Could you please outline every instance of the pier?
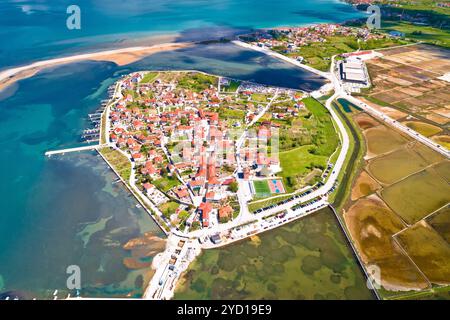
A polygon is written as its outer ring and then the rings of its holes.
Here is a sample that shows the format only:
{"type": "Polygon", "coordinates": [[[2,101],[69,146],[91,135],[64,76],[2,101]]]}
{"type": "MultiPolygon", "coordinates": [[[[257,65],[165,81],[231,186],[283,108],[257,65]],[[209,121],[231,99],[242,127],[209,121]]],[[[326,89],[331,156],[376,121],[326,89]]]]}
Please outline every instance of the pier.
{"type": "Polygon", "coordinates": [[[51,157],[50,156],[58,154],[62,154],[76,152],[92,150],[95,150],[101,148],[110,146],[107,144],[98,144],[94,145],[86,146],[72,148],[49,151],[45,152],[45,156],[51,157]]]}

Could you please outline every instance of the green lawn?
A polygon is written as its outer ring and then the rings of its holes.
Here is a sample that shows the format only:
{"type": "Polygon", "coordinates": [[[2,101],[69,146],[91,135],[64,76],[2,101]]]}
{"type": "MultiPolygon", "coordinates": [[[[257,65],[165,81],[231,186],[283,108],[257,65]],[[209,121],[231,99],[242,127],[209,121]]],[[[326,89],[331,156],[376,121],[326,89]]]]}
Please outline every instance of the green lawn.
{"type": "Polygon", "coordinates": [[[223,91],[226,92],[236,92],[236,91],[241,83],[240,81],[232,80],[230,80],[230,84],[227,86],[223,86],[223,91]]]}
{"type": "Polygon", "coordinates": [[[170,215],[174,214],[179,205],[178,203],[173,201],[169,201],[159,206],[159,210],[162,212],[165,217],[170,218],[170,215]]]}
{"type": "Polygon", "coordinates": [[[265,103],[268,102],[268,96],[264,94],[256,93],[255,93],[251,95],[251,100],[255,102],[265,103]]]}
{"type": "Polygon", "coordinates": [[[167,192],[174,187],[180,185],[181,183],[177,178],[173,177],[165,177],[155,180],[153,180],[152,183],[155,187],[164,192],[167,192]]]}
{"type": "Polygon", "coordinates": [[[256,193],[256,196],[259,198],[267,197],[271,195],[270,189],[266,180],[256,180],[258,181],[253,181],[253,185],[256,193]]]}
{"type": "Polygon", "coordinates": [[[219,116],[220,118],[225,120],[230,119],[238,120],[240,121],[244,121],[246,112],[241,110],[237,110],[231,109],[227,107],[220,107],[218,110],[219,116]]]}
{"type": "Polygon", "coordinates": [[[337,133],[334,127],[331,115],[327,109],[319,102],[313,98],[307,98],[302,100],[305,104],[307,109],[312,113],[313,117],[308,121],[304,121],[304,126],[310,130],[314,130],[315,134],[313,137],[313,142],[316,147],[314,153],[318,155],[329,156],[335,151],[339,143],[339,138],[337,133]]]}
{"type": "Polygon", "coordinates": [[[182,75],[178,81],[178,87],[183,88],[197,92],[200,92],[210,87],[211,85],[216,86],[218,81],[217,77],[200,73],[191,73],[191,72],[182,75]]]}
{"type": "Polygon", "coordinates": [[[320,102],[313,98],[306,98],[302,100],[305,104],[307,110],[302,110],[298,117],[286,122],[291,124],[283,126],[280,132],[280,151],[279,156],[281,164],[283,170],[281,174],[287,192],[291,192],[302,187],[306,184],[305,178],[310,172],[316,168],[323,169],[326,165],[328,158],[335,152],[339,145],[339,136],[335,129],[331,115],[329,112],[320,102]]]}
{"type": "Polygon", "coordinates": [[[143,78],[140,82],[140,83],[144,84],[153,82],[157,77],[160,74],[157,72],[150,72],[146,74],[145,74],[143,78]]]}
{"type": "Polygon", "coordinates": [[[250,212],[254,212],[259,209],[270,206],[270,205],[277,204],[293,196],[291,195],[284,195],[286,196],[282,196],[275,198],[271,198],[266,200],[255,202],[256,201],[251,202],[248,204],[248,208],[250,212]]]}
{"type": "Polygon", "coordinates": [[[325,169],[328,158],[327,156],[317,155],[313,154],[309,151],[315,147],[311,145],[306,145],[288,151],[280,152],[279,155],[280,163],[283,170],[279,175],[283,177],[283,182],[287,192],[291,192],[300,187],[301,178],[303,177],[315,168],[325,169]]]}
{"type": "Polygon", "coordinates": [[[446,47],[450,47],[450,29],[440,29],[428,26],[415,25],[407,22],[399,21],[382,21],[382,30],[386,32],[396,30],[404,33],[406,38],[412,39],[429,43],[440,45],[446,47]]]}

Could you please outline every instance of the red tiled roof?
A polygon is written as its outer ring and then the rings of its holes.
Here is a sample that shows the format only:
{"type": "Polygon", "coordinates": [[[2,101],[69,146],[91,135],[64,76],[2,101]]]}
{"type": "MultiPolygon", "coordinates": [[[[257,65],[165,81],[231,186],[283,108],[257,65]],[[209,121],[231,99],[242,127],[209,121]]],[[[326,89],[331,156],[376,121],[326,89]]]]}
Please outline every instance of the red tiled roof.
{"type": "Polygon", "coordinates": [[[230,217],[232,215],[233,211],[232,207],[229,205],[222,207],[218,210],[219,218],[223,218],[230,217]]]}

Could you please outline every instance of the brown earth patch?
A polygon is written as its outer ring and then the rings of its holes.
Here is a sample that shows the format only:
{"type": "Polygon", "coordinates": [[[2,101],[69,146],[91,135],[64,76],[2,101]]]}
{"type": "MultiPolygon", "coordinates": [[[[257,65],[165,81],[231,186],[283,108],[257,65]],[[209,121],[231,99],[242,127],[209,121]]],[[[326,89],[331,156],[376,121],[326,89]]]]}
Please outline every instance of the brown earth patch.
{"type": "Polygon", "coordinates": [[[369,115],[365,113],[361,113],[353,117],[359,127],[363,130],[364,130],[378,126],[380,123],[372,117],[369,115]]]}
{"type": "Polygon", "coordinates": [[[422,221],[409,228],[400,233],[395,237],[414,262],[432,283],[442,285],[446,285],[450,284],[450,246],[439,234],[424,221],[422,221]]]}
{"type": "Polygon", "coordinates": [[[372,195],[366,198],[360,199],[344,213],[344,219],[354,242],[365,264],[370,265],[375,265],[380,268],[382,286],[387,289],[392,290],[418,290],[426,288],[428,285],[426,280],[409,260],[401,251],[392,239],[392,235],[401,230],[404,226],[401,221],[384,203],[377,195],[372,195]]]}
{"type": "Polygon", "coordinates": [[[364,197],[373,193],[377,190],[381,188],[381,187],[366,171],[362,171],[358,178],[357,179],[352,189],[351,198],[352,202],[360,198],[364,197]]]}

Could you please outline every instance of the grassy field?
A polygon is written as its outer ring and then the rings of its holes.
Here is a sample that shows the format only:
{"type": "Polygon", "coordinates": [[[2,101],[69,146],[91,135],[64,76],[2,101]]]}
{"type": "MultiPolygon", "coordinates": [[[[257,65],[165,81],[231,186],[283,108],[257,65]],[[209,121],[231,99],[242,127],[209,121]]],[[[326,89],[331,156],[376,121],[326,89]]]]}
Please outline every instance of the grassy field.
{"type": "Polygon", "coordinates": [[[131,173],[131,164],[129,159],[121,153],[119,151],[109,148],[103,148],[99,150],[101,153],[108,161],[125,181],[129,181],[131,173]]]}
{"type": "Polygon", "coordinates": [[[181,183],[177,178],[173,177],[163,177],[152,181],[152,184],[156,186],[155,187],[164,192],[167,192],[174,187],[180,185],[181,183]]]}
{"type": "Polygon", "coordinates": [[[270,96],[268,95],[263,94],[259,93],[255,93],[251,95],[251,100],[255,102],[263,103],[267,103],[270,96]]]}
{"type": "Polygon", "coordinates": [[[179,205],[178,203],[173,201],[169,201],[159,206],[159,210],[162,212],[165,217],[170,218],[170,216],[176,212],[176,209],[178,209],[179,205]]]}
{"type": "Polygon", "coordinates": [[[194,91],[195,92],[200,92],[210,87],[211,85],[216,86],[218,81],[217,77],[212,76],[200,73],[194,73],[188,72],[190,73],[183,74],[178,80],[178,87],[194,91]]]}
{"type": "Polygon", "coordinates": [[[287,192],[291,192],[301,186],[301,178],[305,176],[315,168],[325,169],[328,158],[327,156],[316,155],[311,153],[315,146],[302,146],[292,150],[281,152],[279,154],[280,163],[283,170],[279,175],[283,178],[283,182],[287,192]]]}
{"type": "Polygon", "coordinates": [[[305,104],[306,108],[311,112],[312,116],[309,121],[304,121],[304,126],[309,130],[314,131],[315,134],[313,138],[314,143],[317,147],[315,154],[319,155],[330,156],[336,149],[339,143],[339,138],[337,133],[334,127],[332,118],[329,112],[320,102],[313,98],[307,98],[302,100],[305,104]]]}
{"type": "Polygon", "coordinates": [[[307,110],[303,110],[298,117],[292,120],[290,125],[284,125],[280,131],[280,148],[279,159],[283,170],[281,174],[287,192],[291,192],[305,185],[303,179],[316,168],[323,170],[329,158],[336,150],[339,144],[339,138],[334,126],[332,118],[327,109],[318,101],[313,98],[307,98],[302,100],[305,104],[307,110]]]}
{"type": "Polygon", "coordinates": [[[403,124],[415,131],[427,137],[429,137],[439,133],[443,130],[436,126],[427,123],[416,121],[405,121],[407,122],[403,122],[403,124]]]}
{"type": "Polygon", "coordinates": [[[282,196],[271,199],[269,199],[257,202],[250,202],[248,205],[249,211],[252,212],[253,212],[259,209],[275,204],[280,203],[280,202],[289,198],[293,196],[289,195],[284,195],[286,196],[282,196]]]}
{"type": "MultiPolygon", "coordinates": [[[[362,41],[358,42],[357,38],[352,36],[351,37],[336,35],[338,36],[332,36],[326,37],[326,42],[319,42],[311,43],[308,45],[300,47],[297,51],[291,54],[286,54],[289,56],[295,55],[295,56],[299,55],[306,59],[306,65],[322,71],[328,71],[331,64],[331,57],[338,54],[355,51],[359,48],[364,50],[387,47],[406,43],[405,41],[401,40],[386,38],[388,39],[370,40],[366,42],[362,41]]],[[[281,53],[286,48],[279,48],[281,53]]]]}
{"type": "Polygon", "coordinates": [[[222,86],[222,90],[225,92],[236,92],[241,83],[240,81],[234,80],[230,80],[230,84],[227,86],[222,86]]]}
{"type": "Polygon", "coordinates": [[[355,180],[361,166],[361,161],[366,150],[365,146],[362,142],[364,139],[361,131],[356,129],[357,126],[351,114],[343,111],[339,104],[333,102],[333,107],[338,115],[338,116],[342,121],[349,136],[349,149],[342,168],[337,179],[339,186],[336,192],[332,193],[329,197],[329,202],[332,203],[336,210],[341,210],[346,200],[351,193],[352,183],[355,180]]]}
{"type": "Polygon", "coordinates": [[[267,197],[271,195],[271,193],[270,189],[266,180],[256,180],[258,181],[253,181],[253,185],[256,193],[256,197],[260,198],[267,197]]]}
{"type": "Polygon", "coordinates": [[[440,29],[429,26],[416,25],[406,22],[402,21],[382,20],[382,31],[387,32],[394,31],[399,31],[405,34],[406,38],[438,45],[449,48],[450,46],[450,31],[445,29],[440,29]]]}
{"type": "Polygon", "coordinates": [[[145,74],[143,78],[140,82],[142,84],[151,83],[158,77],[159,73],[157,72],[150,72],[146,74],[145,74]]]}
{"type": "Polygon", "coordinates": [[[221,107],[216,111],[218,111],[220,119],[227,120],[237,120],[242,122],[245,120],[245,116],[246,112],[242,110],[239,110],[231,109],[227,107],[221,107]]]}

